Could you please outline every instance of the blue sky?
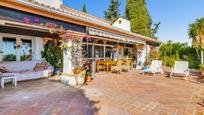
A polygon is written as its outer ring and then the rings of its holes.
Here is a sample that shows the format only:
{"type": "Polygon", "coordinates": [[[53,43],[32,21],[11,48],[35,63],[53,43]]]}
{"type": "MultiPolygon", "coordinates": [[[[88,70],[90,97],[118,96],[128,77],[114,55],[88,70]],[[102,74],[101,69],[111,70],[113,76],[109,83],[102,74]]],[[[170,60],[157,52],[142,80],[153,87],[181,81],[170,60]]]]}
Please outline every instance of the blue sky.
{"type": "MultiPolygon", "coordinates": [[[[188,25],[193,22],[198,18],[204,17],[204,0],[147,0],[147,6],[154,22],[156,23],[160,21],[161,21],[161,23],[159,31],[157,35],[163,42],[170,40],[181,42],[186,42],[191,43],[191,41],[188,36],[188,25]]],[[[86,4],[88,13],[95,16],[103,18],[103,13],[107,8],[109,4],[110,0],[64,0],[64,4],[75,9],[79,10],[83,9],[82,8],[84,2],[86,4]]],[[[119,0],[121,1],[121,5],[120,9],[122,14],[124,14],[125,8],[126,0],[119,0]]]]}

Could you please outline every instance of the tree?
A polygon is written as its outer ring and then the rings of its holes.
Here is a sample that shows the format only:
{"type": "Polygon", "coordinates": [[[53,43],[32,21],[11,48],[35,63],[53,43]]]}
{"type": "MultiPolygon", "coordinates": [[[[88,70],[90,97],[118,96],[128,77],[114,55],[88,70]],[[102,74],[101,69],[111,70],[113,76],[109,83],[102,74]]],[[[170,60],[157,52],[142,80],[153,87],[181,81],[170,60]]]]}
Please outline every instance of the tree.
{"type": "Polygon", "coordinates": [[[121,16],[120,14],[119,5],[120,7],[120,2],[117,0],[111,0],[110,2],[110,6],[109,4],[107,11],[104,11],[104,15],[105,19],[106,19],[113,22],[114,21],[121,16]]]}
{"type": "Polygon", "coordinates": [[[131,28],[132,32],[146,36],[152,37],[153,32],[152,31],[151,27],[152,25],[152,21],[151,16],[150,16],[146,6],[146,1],[144,0],[127,0],[126,5],[126,15],[127,19],[129,19],[131,23],[131,28]]]}
{"type": "Polygon", "coordinates": [[[156,37],[155,36],[156,32],[157,33],[160,26],[161,22],[156,23],[154,24],[154,28],[152,30],[152,36],[156,37]]]}
{"type": "Polygon", "coordinates": [[[87,13],[86,4],[84,2],[82,11],[85,13],[87,13]]]}
{"type": "Polygon", "coordinates": [[[193,23],[189,25],[189,31],[188,33],[190,38],[192,38],[192,41],[193,47],[198,51],[196,52],[200,51],[201,55],[200,53],[201,64],[203,64],[204,62],[204,55],[203,57],[204,53],[203,55],[204,47],[204,18],[199,18],[201,19],[197,19],[196,22],[193,23]]]}

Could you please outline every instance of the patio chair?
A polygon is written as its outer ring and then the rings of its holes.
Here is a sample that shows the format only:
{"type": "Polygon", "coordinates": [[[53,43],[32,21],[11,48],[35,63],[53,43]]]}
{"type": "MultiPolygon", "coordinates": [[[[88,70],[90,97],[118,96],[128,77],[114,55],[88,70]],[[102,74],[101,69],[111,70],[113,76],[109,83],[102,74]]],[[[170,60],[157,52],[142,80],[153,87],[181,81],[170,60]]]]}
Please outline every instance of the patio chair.
{"type": "Polygon", "coordinates": [[[103,64],[96,64],[96,71],[98,72],[102,70],[103,71],[105,71],[107,67],[103,64]]]}
{"type": "Polygon", "coordinates": [[[148,68],[144,70],[142,70],[142,74],[144,75],[144,73],[151,73],[155,76],[156,73],[160,73],[163,74],[162,65],[162,61],[158,60],[154,60],[151,62],[151,66],[148,68]]]}
{"type": "Polygon", "coordinates": [[[129,61],[125,60],[123,64],[121,66],[121,71],[123,71],[128,72],[130,70],[131,66],[129,61]]]}
{"type": "Polygon", "coordinates": [[[111,73],[114,72],[121,73],[121,71],[122,61],[118,61],[117,64],[111,66],[111,73]]]}
{"type": "Polygon", "coordinates": [[[173,69],[172,67],[172,70],[170,74],[170,78],[172,78],[174,74],[175,77],[175,75],[180,76],[184,76],[185,78],[185,80],[187,80],[190,73],[189,68],[189,62],[185,61],[176,61],[174,67],[173,69]]]}

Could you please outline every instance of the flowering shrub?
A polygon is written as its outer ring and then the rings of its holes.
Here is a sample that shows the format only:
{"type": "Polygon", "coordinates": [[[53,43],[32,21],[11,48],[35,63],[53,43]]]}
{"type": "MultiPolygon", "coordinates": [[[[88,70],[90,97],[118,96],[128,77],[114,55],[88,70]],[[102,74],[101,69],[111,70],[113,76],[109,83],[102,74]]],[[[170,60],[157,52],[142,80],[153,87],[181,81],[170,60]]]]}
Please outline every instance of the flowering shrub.
{"type": "MultiPolygon", "coordinates": [[[[60,68],[63,66],[63,51],[67,51],[71,52],[71,57],[70,59],[72,62],[74,69],[78,69],[83,68],[82,57],[82,39],[80,39],[80,37],[77,36],[72,34],[70,31],[66,30],[61,26],[59,26],[55,23],[51,22],[49,22],[45,24],[44,23],[42,23],[38,25],[43,26],[49,28],[49,33],[57,37],[53,38],[45,38],[44,42],[45,44],[45,50],[46,51],[42,52],[43,57],[45,57],[48,62],[55,67],[60,68]],[[66,44],[71,41],[71,45],[69,46],[66,44]]],[[[23,19],[25,23],[31,23],[31,21],[29,18],[25,17],[23,19]]],[[[40,19],[39,18],[35,18],[32,22],[36,23],[40,23],[40,19]]],[[[91,38],[87,35],[81,38],[87,38],[87,41],[91,38]]]]}
{"type": "Polygon", "coordinates": [[[35,18],[34,21],[34,23],[40,23],[40,19],[39,18],[35,18]]]}
{"type": "Polygon", "coordinates": [[[30,19],[25,17],[23,19],[25,23],[30,23],[30,19]]]}
{"type": "MultiPolygon", "coordinates": [[[[48,23],[47,22],[46,27],[48,27],[51,34],[57,35],[57,37],[52,39],[52,41],[54,45],[56,48],[60,48],[63,51],[68,51],[72,54],[71,55],[70,59],[73,65],[74,70],[73,71],[75,71],[76,70],[77,72],[74,73],[76,73],[79,71],[77,70],[84,70],[82,58],[83,57],[82,54],[82,39],[80,39],[84,37],[81,37],[74,35],[69,31],[65,30],[62,26],[58,27],[56,24],[52,23],[48,23]],[[68,46],[67,43],[69,42],[72,44],[68,46]]],[[[87,35],[86,37],[88,37],[87,35]]],[[[55,55],[54,53],[53,55],[55,55]]]]}

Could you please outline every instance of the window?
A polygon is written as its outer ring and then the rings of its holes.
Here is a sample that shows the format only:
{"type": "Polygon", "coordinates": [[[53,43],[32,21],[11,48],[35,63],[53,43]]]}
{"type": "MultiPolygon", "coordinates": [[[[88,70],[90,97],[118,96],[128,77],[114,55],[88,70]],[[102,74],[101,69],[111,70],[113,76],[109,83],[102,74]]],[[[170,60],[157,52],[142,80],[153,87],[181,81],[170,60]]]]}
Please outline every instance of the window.
{"type": "Polygon", "coordinates": [[[3,61],[21,61],[32,60],[32,40],[30,39],[20,39],[14,38],[4,37],[3,40],[3,61]]]}
{"type": "Polygon", "coordinates": [[[92,47],[93,46],[84,44],[83,46],[82,44],[83,52],[82,50],[83,56],[83,57],[88,58],[92,58],[92,47]]]}
{"type": "Polygon", "coordinates": [[[95,58],[104,58],[104,47],[102,46],[95,46],[95,58]]]}
{"type": "Polygon", "coordinates": [[[126,47],[124,50],[124,56],[128,56],[130,59],[132,56],[132,48],[126,47]]]}
{"type": "Polygon", "coordinates": [[[106,56],[105,54],[106,58],[111,58],[112,56],[112,48],[110,47],[106,47],[106,52],[105,50],[106,56]]]}
{"type": "Polygon", "coordinates": [[[20,57],[21,61],[30,60],[32,60],[32,41],[31,40],[21,39],[21,46],[20,57]]]}
{"type": "Polygon", "coordinates": [[[3,61],[16,61],[16,39],[14,38],[3,38],[3,61]]]}

